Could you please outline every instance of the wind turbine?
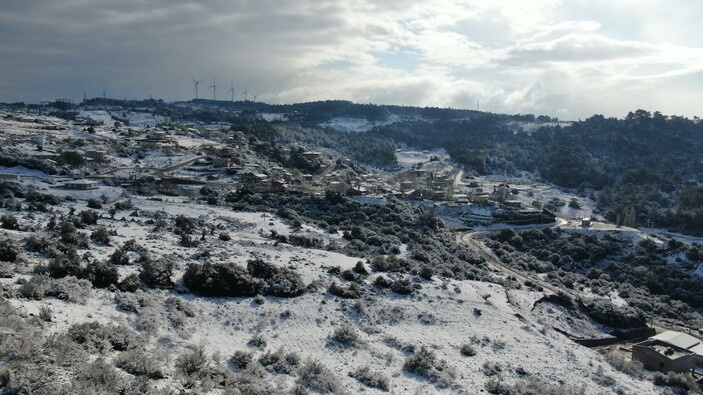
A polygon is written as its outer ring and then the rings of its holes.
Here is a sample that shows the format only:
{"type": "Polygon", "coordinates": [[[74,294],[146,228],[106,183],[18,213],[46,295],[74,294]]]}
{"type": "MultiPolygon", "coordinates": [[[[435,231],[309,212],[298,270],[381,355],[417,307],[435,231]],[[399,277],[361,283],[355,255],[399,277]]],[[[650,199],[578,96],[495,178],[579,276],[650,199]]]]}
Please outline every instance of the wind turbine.
{"type": "Polygon", "coordinates": [[[213,80],[213,85],[208,89],[213,89],[213,101],[216,101],[216,87],[217,89],[216,80],[216,76],[213,80]]]}
{"type": "Polygon", "coordinates": [[[246,82],[244,86],[244,91],[242,95],[244,96],[244,101],[247,102],[247,93],[246,82]]]}
{"type": "Polygon", "coordinates": [[[235,90],[233,84],[233,80],[231,80],[231,90],[230,88],[229,93],[231,93],[231,101],[234,102],[234,96],[235,90]]]}
{"type": "Polygon", "coordinates": [[[252,98],[253,103],[254,101],[255,103],[258,96],[258,94],[252,94],[253,100],[252,98]]]}
{"type": "Polygon", "coordinates": [[[195,98],[197,101],[198,97],[198,84],[203,80],[196,80],[192,74],[191,73],[191,77],[193,81],[194,85],[195,98]]]}

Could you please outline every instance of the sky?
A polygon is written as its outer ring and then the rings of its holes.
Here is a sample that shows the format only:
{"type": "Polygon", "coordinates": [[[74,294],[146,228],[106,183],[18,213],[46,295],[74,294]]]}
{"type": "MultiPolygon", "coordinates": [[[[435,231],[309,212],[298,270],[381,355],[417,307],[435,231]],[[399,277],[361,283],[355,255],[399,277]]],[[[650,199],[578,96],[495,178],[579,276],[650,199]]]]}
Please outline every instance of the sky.
{"type": "Polygon", "coordinates": [[[227,100],[242,100],[245,90],[248,98],[273,104],[338,99],[364,103],[463,108],[513,114],[522,113],[545,114],[567,120],[583,119],[595,114],[620,117],[640,108],[669,115],[702,116],[703,106],[703,2],[696,0],[445,0],[423,1],[397,0],[372,1],[280,0],[214,0],[198,2],[179,0],[4,0],[0,6],[0,102],[36,102],[61,98],[106,97],[135,99],[160,98],[168,101],[189,100],[195,96],[193,78],[199,81],[198,96],[213,99],[212,85],[217,84],[216,99],[227,100]]]}

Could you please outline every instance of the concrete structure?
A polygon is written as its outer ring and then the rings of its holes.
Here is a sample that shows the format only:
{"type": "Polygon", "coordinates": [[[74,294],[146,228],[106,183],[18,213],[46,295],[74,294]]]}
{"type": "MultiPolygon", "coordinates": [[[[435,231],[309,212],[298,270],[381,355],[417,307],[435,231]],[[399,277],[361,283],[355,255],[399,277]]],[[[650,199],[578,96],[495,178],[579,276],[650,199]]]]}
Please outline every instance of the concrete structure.
{"type": "Polygon", "coordinates": [[[97,189],[98,182],[84,179],[79,179],[77,180],[66,181],[63,186],[68,189],[84,190],[88,190],[97,189]]]}
{"type": "Polygon", "coordinates": [[[671,345],[659,340],[648,340],[632,346],[632,359],[642,362],[645,368],[649,370],[656,371],[667,372],[671,371],[676,372],[686,372],[694,369],[696,363],[697,355],[689,350],[671,345]]]}
{"type": "Polygon", "coordinates": [[[641,361],[646,369],[665,372],[667,371],[682,372],[694,369],[696,365],[703,362],[703,344],[701,340],[685,333],[674,331],[666,331],[654,336],[643,342],[633,345],[632,350],[632,359],[641,361]]]}

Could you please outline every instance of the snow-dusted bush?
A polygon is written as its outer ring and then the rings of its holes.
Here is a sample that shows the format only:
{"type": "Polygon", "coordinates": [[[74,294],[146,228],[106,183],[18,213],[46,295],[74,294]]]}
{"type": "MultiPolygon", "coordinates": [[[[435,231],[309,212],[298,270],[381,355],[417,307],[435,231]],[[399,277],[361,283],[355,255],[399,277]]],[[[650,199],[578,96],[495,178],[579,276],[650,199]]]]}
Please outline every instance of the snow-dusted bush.
{"type": "Polygon", "coordinates": [[[0,221],[2,224],[2,228],[4,229],[15,230],[20,230],[19,221],[14,215],[10,214],[5,214],[0,217],[0,221]]]}
{"type": "Polygon", "coordinates": [[[671,372],[665,373],[655,372],[652,378],[653,383],[658,386],[672,387],[678,389],[680,393],[700,393],[701,388],[692,376],[684,373],[677,373],[671,372]]]}
{"type": "Polygon", "coordinates": [[[150,258],[146,254],[142,254],[141,261],[142,265],[139,277],[146,284],[153,287],[171,287],[173,284],[171,277],[173,274],[173,263],[163,259],[154,260],[150,258]]]}
{"type": "Polygon", "coordinates": [[[208,364],[208,360],[206,355],[204,346],[199,345],[193,347],[176,358],[175,365],[177,370],[187,375],[195,375],[205,368],[208,364]]]}
{"type": "Polygon", "coordinates": [[[340,285],[334,282],[328,287],[328,292],[333,295],[346,299],[357,299],[361,297],[361,291],[355,283],[351,283],[347,288],[342,285],[340,285]]]}
{"type": "Polygon", "coordinates": [[[328,337],[328,344],[333,345],[344,347],[356,347],[362,343],[362,341],[357,331],[349,324],[344,325],[336,328],[328,337]]]}
{"type": "Polygon", "coordinates": [[[436,385],[440,388],[446,388],[450,386],[455,376],[455,372],[447,365],[446,361],[438,360],[435,354],[423,345],[419,350],[405,360],[403,367],[406,371],[425,378],[436,385]]]}
{"type": "Polygon", "coordinates": [[[9,238],[0,239],[0,261],[7,262],[16,262],[17,257],[20,253],[20,246],[13,240],[9,238]]]}
{"type": "Polygon", "coordinates": [[[234,368],[240,370],[247,368],[253,361],[254,353],[240,350],[237,350],[232,356],[229,361],[234,368]]]}
{"type": "Polygon", "coordinates": [[[336,391],[342,386],[338,378],[318,360],[307,359],[298,371],[299,377],[298,382],[302,385],[320,393],[331,393],[336,391]]]}
{"type": "Polygon", "coordinates": [[[92,283],[95,288],[106,288],[112,285],[117,285],[119,280],[119,275],[117,269],[108,263],[95,261],[88,264],[83,272],[82,277],[86,279],[92,283]]]}
{"type": "Polygon", "coordinates": [[[25,241],[25,247],[28,251],[33,252],[44,252],[48,250],[52,243],[49,240],[42,236],[38,236],[32,233],[25,241]]]}
{"type": "Polygon", "coordinates": [[[259,358],[259,363],[269,371],[274,373],[285,374],[292,374],[299,366],[301,361],[297,353],[293,352],[289,353],[285,353],[282,347],[274,352],[267,352],[259,358]]]}
{"type": "Polygon", "coordinates": [[[264,349],[266,347],[267,343],[266,339],[261,335],[259,334],[255,334],[247,343],[248,346],[260,349],[264,349]]]}
{"type": "Polygon", "coordinates": [[[67,336],[74,342],[81,345],[88,351],[95,351],[103,353],[111,350],[122,351],[134,348],[140,343],[136,333],[126,327],[118,325],[104,325],[96,321],[74,324],[67,329],[67,336]]]}
{"type": "Polygon", "coordinates": [[[162,371],[163,361],[158,360],[150,353],[148,353],[144,350],[135,348],[119,354],[114,361],[115,366],[135,376],[144,376],[150,379],[160,379],[164,378],[164,372],[162,371]]]}
{"type": "Polygon", "coordinates": [[[372,371],[369,366],[364,366],[353,371],[349,373],[350,377],[354,378],[361,383],[369,387],[379,389],[388,392],[390,389],[390,379],[386,376],[380,371],[372,371]]]}
{"type": "Polygon", "coordinates": [[[51,278],[46,275],[40,274],[32,277],[24,283],[19,286],[18,292],[20,296],[30,299],[39,300],[43,299],[46,294],[51,286],[51,278]]]}
{"type": "Polygon", "coordinates": [[[415,289],[409,277],[403,277],[394,281],[391,285],[391,290],[396,293],[404,295],[408,295],[414,293],[415,289]]]}
{"type": "Polygon", "coordinates": [[[105,245],[110,245],[110,233],[107,228],[103,226],[99,226],[90,234],[90,238],[95,242],[105,245]]]}
{"type": "Polygon", "coordinates": [[[471,345],[469,344],[464,344],[461,346],[460,353],[463,355],[468,357],[473,356],[475,356],[477,353],[476,349],[471,345]]]}
{"type": "Polygon", "coordinates": [[[388,288],[392,285],[392,281],[389,280],[385,277],[381,275],[375,278],[374,285],[383,288],[388,288]]]}
{"type": "Polygon", "coordinates": [[[124,292],[134,292],[141,287],[141,280],[137,274],[132,273],[119,282],[118,289],[124,292]]]}
{"type": "Polygon", "coordinates": [[[183,277],[185,286],[191,291],[197,294],[205,296],[228,296],[232,297],[243,296],[254,296],[258,294],[262,294],[266,284],[260,279],[254,278],[243,268],[233,263],[214,263],[196,264],[192,263],[188,265],[183,277]]]}

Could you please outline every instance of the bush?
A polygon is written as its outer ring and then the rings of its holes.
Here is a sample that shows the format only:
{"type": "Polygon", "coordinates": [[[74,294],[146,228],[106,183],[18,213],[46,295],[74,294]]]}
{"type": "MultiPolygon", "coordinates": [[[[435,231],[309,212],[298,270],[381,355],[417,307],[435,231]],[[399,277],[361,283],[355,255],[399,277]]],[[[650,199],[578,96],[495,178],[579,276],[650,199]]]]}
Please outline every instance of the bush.
{"type": "Polygon", "coordinates": [[[477,353],[476,349],[471,345],[467,344],[463,344],[461,347],[460,352],[463,355],[468,357],[473,356],[475,356],[477,353]]]}
{"type": "Polygon", "coordinates": [[[7,262],[15,262],[20,252],[20,246],[13,240],[8,238],[6,239],[0,239],[0,261],[7,262]]]}
{"type": "Polygon", "coordinates": [[[346,299],[357,299],[361,297],[361,293],[355,283],[351,283],[347,288],[334,282],[328,287],[328,292],[333,295],[346,299]]]}
{"type": "Polygon", "coordinates": [[[350,377],[354,378],[361,383],[371,388],[379,389],[388,392],[390,389],[390,380],[382,372],[376,371],[372,371],[368,366],[364,366],[353,371],[349,373],[350,377]]]}
{"type": "Polygon", "coordinates": [[[248,296],[253,296],[264,293],[265,283],[259,279],[254,278],[243,268],[233,263],[199,264],[192,263],[188,265],[183,278],[185,286],[193,292],[199,295],[220,297],[225,296],[231,297],[248,296]]]}
{"type": "Polygon", "coordinates": [[[455,372],[447,366],[446,361],[439,361],[434,353],[423,345],[420,350],[416,352],[405,360],[403,368],[409,372],[425,378],[436,385],[440,388],[448,388],[455,376],[455,372]]]}
{"type": "Polygon", "coordinates": [[[19,230],[20,228],[18,219],[13,215],[11,214],[6,214],[1,216],[0,218],[0,222],[2,222],[2,227],[3,229],[14,230],[19,230]]]}
{"type": "Polygon", "coordinates": [[[233,263],[219,263],[215,264],[207,263],[202,265],[194,264],[189,264],[184,275],[184,283],[192,292],[206,296],[245,296],[266,295],[282,297],[295,297],[304,293],[305,288],[301,275],[287,268],[278,268],[271,264],[258,259],[248,261],[246,270],[233,263]]]}
{"type": "Polygon", "coordinates": [[[695,393],[699,393],[701,389],[692,376],[688,374],[669,372],[665,374],[659,372],[655,372],[652,378],[654,384],[658,386],[663,386],[676,388],[681,390],[685,393],[691,392],[695,393]]]}
{"type": "Polygon", "coordinates": [[[265,348],[267,344],[266,340],[262,335],[258,334],[252,337],[247,343],[247,345],[256,348],[263,349],[265,348]]]}
{"type": "Polygon", "coordinates": [[[408,295],[414,293],[415,289],[409,277],[404,277],[394,281],[391,285],[391,290],[399,294],[408,295]]]}
{"type": "Polygon", "coordinates": [[[99,243],[105,245],[109,245],[110,243],[110,232],[103,226],[99,226],[98,228],[91,233],[90,237],[94,242],[99,243]]]}
{"type": "Polygon", "coordinates": [[[134,292],[138,290],[141,286],[141,281],[138,275],[133,273],[124,278],[118,285],[118,289],[123,292],[134,292]]]}
{"type": "Polygon", "coordinates": [[[357,331],[348,324],[337,328],[336,328],[332,334],[328,338],[328,344],[332,343],[344,347],[356,347],[362,343],[362,342],[357,331]]]}
{"type": "Polygon", "coordinates": [[[235,369],[241,370],[247,368],[253,361],[254,353],[245,351],[237,350],[232,356],[229,361],[235,369]]]}
{"type": "Polygon", "coordinates": [[[102,204],[100,200],[92,198],[90,198],[87,203],[87,205],[89,208],[96,209],[102,209],[102,204]]]}
{"type": "Polygon", "coordinates": [[[187,375],[193,375],[200,372],[208,365],[208,361],[205,352],[204,346],[200,345],[194,347],[190,350],[176,357],[175,366],[177,370],[187,375]]]}
{"type": "Polygon", "coordinates": [[[35,300],[39,300],[43,299],[46,294],[49,290],[51,286],[51,278],[46,275],[35,275],[26,282],[19,287],[18,291],[20,295],[26,298],[35,300]]]}
{"type": "Polygon", "coordinates": [[[336,391],[341,388],[341,384],[331,371],[325,367],[322,363],[316,360],[307,359],[298,371],[299,377],[298,381],[300,384],[320,393],[331,393],[336,391]]]}
{"type": "Polygon", "coordinates": [[[67,276],[81,276],[80,258],[75,248],[71,247],[64,252],[56,252],[47,267],[48,274],[54,278],[61,278],[67,276]]]}
{"type": "Polygon", "coordinates": [[[97,351],[102,353],[113,350],[120,351],[125,351],[137,347],[138,337],[136,333],[126,327],[117,325],[103,325],[96,321],[74,324],[67,329],[67,336],[74,342],[82,346],[88,351],[97,351]]]}
{"type": "Polygon", "coordinates": [[[97,221],[99,217],[98,213],[92,210],[84,210],[79,213],[80,222],[84,225],[93,225],[97,224],[97,221]]]}
{"type": "Polygon", "coordinates": [[[282,374],[291,374],[297,369],[300,364],[300,357],[295,353],[285,353],[281,347],[276,352],[268,352],[261,356],[259,360],[259,363],[271,372],[282,374]]]}
{"type": "Polygon", "coordinates": [[[162,362],[155,359],[150,352],[148,353],[141,349],[132,349],[118,355],[114,361],[115,366],[130,374],[137,376],[144,376],[150,379],[161,379],[165,377],[161,369],[162,362]]]}
{"type": "Polygon", "coordinates": [[[108,263],[95,261],[87,265],[86,269],[84,270],[83,277],[92,283],[95,288],[106,288],[112,285],[117,285],[119,280],[118,270],[108,263]]]}
{"type": "Polygon", "coordinates": [[[44,237],[38,237],[33,234],[28,237],[25,241],[25,247],[28,251],[33,252],[46,252],[51,244],[51,242],[44,237]]]}
{"type": "Polygon", "coordinates": [[[158,260],[153,260],[150,258],[146,258],[143,254],[142,267],[139,276],[139,278],[151,287],[169,287],[173,286],[173,282],[171,281],[171,277],[173,274],[173,263],[162,259],[158,260]]]}
{"type": "Polygon", "coordinates": [[[79,279],[73,276],[68,276],[61,278],[51,280],[51,286],[44,296],[52,296],[62,300],[79,303],[85,303],[88,299],[90,297],[91,285],[89,281],[83,279],[79,279]]]}

